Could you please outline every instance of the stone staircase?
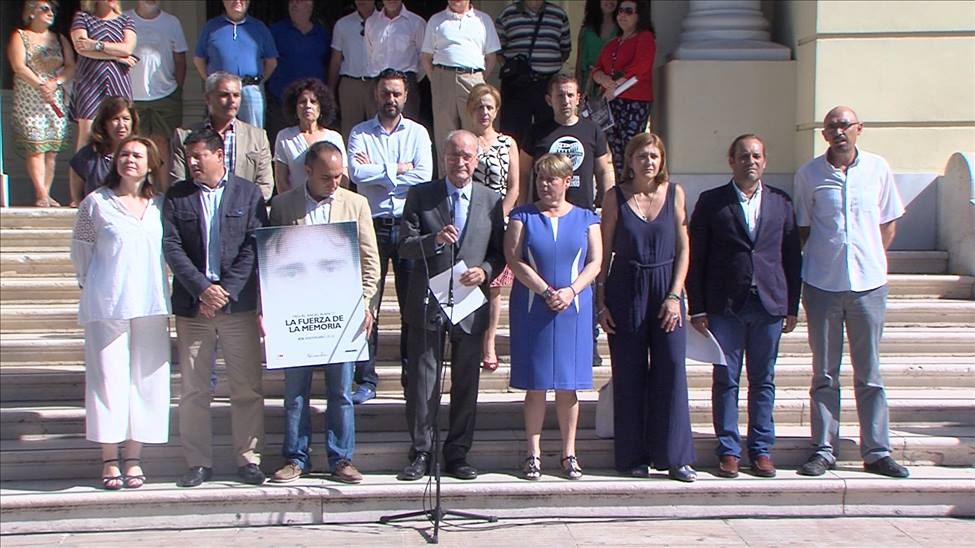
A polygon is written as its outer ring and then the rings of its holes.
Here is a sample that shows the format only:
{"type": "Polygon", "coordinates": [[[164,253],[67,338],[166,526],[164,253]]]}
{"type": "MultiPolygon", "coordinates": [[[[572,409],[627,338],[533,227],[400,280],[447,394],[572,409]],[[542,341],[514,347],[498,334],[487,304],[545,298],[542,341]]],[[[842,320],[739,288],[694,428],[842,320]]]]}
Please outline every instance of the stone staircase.
{"type": "MultiPolygon", "coordinates": [[[[496,372],[482,372],[477,434],[471,459],[485,473],[473,483],[444,479],[445,504],[452,508],[494,512],[501,516],[656,516],[660,517],[830,515],[975,515],[975,306],[972,277],[947,274],[947,255],[940,252],[892,252],[891,297],[882,349],[882,367],[888,389],[894,457],[912,467],[910,480],[890,480],[861,472],[850,366],[844,365],[843,423],[839,445],[840,468],[823,478],[803,478],[792,471],[808,456],[810,360],[804,324],[783,338],[777,372],[776,420],[778,437],[773,457],[781,469],[778,479],[717,479],[707,472],[715,463],[710,397],[711,365],[692,362],[687,365],[692,419],[701,478],[696,484],[624,479],[612,472],[612,442],[595,436],[596,390],[581,392],[578,454],[587,474],[581,482],[558,478],[559,436],[551,401],[543,439],[543,481],[529,483],[515,478],[524,450],[520,392],[508,389],[508,314],[503,314],[497,346],[503,362],[496,372]]],[[[367,475],[364,484],[353,486],[340,485],[318,474],[287,485],[243,486],[233,481],[228,391],[222,376],[214,400],[216,480],[195,489],[178,489],[173,482],[185,467],[178,441],[178,365],[174,363],[170,444],[145,448],[145,468],[151,482],[141,490],[106,492],[98,488],[99,446],[84,439],[83,333],[75,320],[78,292],[67,251],[74,214],[71,210],[0,209],[0,534],[49,531],[172,528],[314,523],[374,519],[381,514],[419,508],[430,492],[424,482],[398,483],[393,476],[405,464],[408,445],[399,375],[397,312],[392,281],[388,279],[381,317],[379,356],[379,398],[356,408],[356,465],[367,475]]],[[[263,468],[270,473],[282,463],[279,453],[283,432],[283,372],[266,370],[264,379],[267,443],[263,468]]],[[[324,469],[323,431],[325,400],[313,398],[314,470],[324,469]]],[[[599,346],[607,366],[593,369],[596,387],[610,378],[608,351],[604,337],[599,346]]],[[[323,394],[323,375],[315,373],[315,394],[323,394]]]]}

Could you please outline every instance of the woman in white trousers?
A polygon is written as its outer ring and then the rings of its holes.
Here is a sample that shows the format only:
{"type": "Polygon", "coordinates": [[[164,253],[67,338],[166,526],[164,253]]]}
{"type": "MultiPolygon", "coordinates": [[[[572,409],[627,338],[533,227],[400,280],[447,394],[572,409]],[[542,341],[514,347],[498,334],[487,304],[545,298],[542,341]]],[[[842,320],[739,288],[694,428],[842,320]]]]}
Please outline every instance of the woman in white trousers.
{"type": "Polygon", "coordinates": [[[87,196],[79,206],[71,247],[71,256],[82,291],[79,309],[79,322],[85,329],[86,398],[86,438],[102,445],[102,486],[109,490],[141,487],[146,479],[141,466],[141,452],[143,443],[166,443],[168,439],[170,391],[169,293],[162,252],[162,198],[153,186],[153,176],[162,163],[155,145],[144,137],[132,136],[122,140],[115,151],[113,169],[98,189],[87,196]],[[121,463],[118,446],[124,442],[121,463]]]}

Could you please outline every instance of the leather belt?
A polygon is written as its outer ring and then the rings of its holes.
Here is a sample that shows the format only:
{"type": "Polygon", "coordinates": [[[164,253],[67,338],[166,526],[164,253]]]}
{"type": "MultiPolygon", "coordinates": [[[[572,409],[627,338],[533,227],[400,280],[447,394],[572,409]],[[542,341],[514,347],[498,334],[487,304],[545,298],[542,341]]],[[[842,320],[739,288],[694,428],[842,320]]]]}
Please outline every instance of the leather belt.
{"type": "Polygon", "coordinates": [[[341,78],[345,78],[353,80],[364,81],[370,81],[374,78],[367,76],[353,76],[341,74],[340,76],[341,78]]]}
{"type": "Polygon", "coordinates": [[[242,85],[259,85],[263,80],[263,76],[242,76],[241,79],[242,85]]]}
{"type": "Polygon", "coordinates": [[[399,217],[379,216],[381,217],[373,217],[374,225],[377,226],[387,228],[399,225],[401,218],[399,217]]]}
{"type": "Polygon", "coordinates": [[[471,74],[479,73],[483,72],[483,69],[478,68],[450,66],[435,64],[434,67],[449,71],[471,74]]]}

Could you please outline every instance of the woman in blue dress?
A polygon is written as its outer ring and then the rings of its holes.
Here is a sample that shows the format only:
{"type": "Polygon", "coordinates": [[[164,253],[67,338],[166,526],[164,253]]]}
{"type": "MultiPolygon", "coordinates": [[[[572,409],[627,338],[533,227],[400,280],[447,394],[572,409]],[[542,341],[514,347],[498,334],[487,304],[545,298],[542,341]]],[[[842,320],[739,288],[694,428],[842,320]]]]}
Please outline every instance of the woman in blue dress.
{"type": "Polygon", "coordinates": [[[573,206],[564,198],[573,174],[572,163],[562,154],[545,154],[535,165],[538,201],[515,209],[511,213],[504,246],[507,261],[515,277],[510,300],[511,356],[511,387],[526,390],[524,410],[528,452],[523,469],[524,479],[537,480],[541,476],[540,439],[545,415],[547,390],[554,390],[558,420],[562,439],[561,469],[568,479],[581,479],[582,470],[575,453],[575,437],[579,408],[576,390],[592,388],[592,296],[590,286],[600,269],[602,244],[598,217],[589,210],[573,206]]]}
{"type": "Polygon", "coordinates": [[[606,252],[597,284],[596,298],[598,318],[609,339],[614,393],[614,457],[617,471],[637,477],[649,477],[651,467],[668,471],[669,478],[690,483],[697,478],[691,465],[695,459],[689,412],[685,365],[686,337],[682,292],[689,262],[689,250],[683,189],[669,180],[664,144],[656,134],[642,133],[631,139],[625,148],[622,179],[606,196],[603,205],[602,231],[606,252]]]}

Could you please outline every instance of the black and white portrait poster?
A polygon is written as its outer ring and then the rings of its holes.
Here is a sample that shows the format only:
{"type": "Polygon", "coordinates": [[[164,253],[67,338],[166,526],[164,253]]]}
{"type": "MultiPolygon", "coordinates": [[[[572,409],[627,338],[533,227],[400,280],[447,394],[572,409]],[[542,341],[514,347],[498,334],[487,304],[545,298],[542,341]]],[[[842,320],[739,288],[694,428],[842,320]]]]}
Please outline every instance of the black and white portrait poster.
{"type": "Polygon", "coordinates": [[[364,360],[368,358],[367,338],[362,328],[365,308],[362,292],[358,235],[356,222],[259,228],[256,234],[267,368],[271,369],[364,360]]]}

